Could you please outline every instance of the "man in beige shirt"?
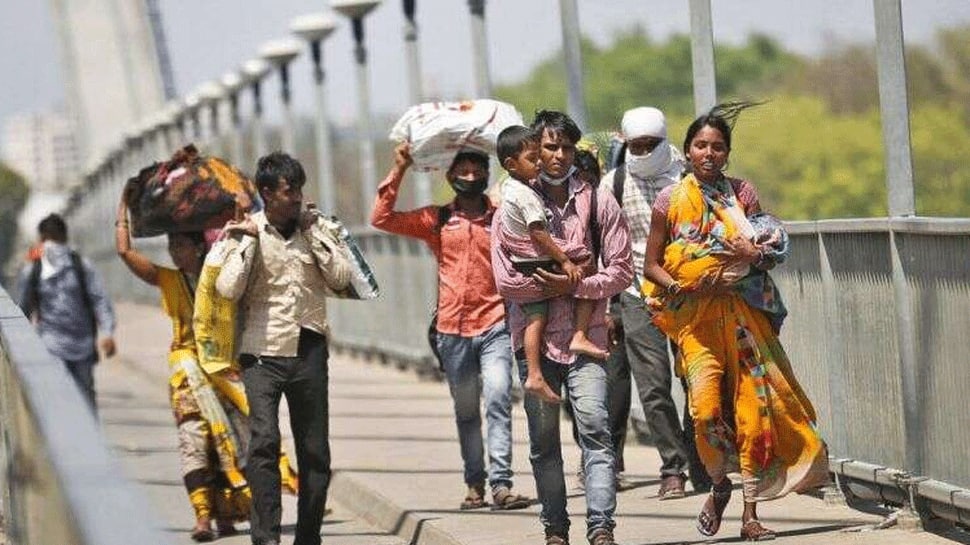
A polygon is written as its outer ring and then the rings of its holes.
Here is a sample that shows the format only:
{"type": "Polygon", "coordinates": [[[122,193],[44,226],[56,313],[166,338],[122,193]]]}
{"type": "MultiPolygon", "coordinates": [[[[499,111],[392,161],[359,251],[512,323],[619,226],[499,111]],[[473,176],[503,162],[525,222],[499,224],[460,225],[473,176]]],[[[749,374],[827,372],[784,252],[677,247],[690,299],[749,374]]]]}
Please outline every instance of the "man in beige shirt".
{"type": "Polygon", "coordinates": [[[294,545],[319,545],[321,526],[331,472],[330,465],[328,402],[328,356],[325,296],[348,285],[352,269],[333,235],[319,223],[316,211],[302,209],[302,189],[306,176],[299,162],[285,153],[276,152],[259,159],[255,180],[266,210],[226,225],[226,230],[243,238],[230,252],[215,284],[220,295],[238,301],[243,323],[240,357],[250,410],[251,438],[246,472],[253,495],[251,531],[253,545],[279,545],[281,525],[281,484],[278,463],[281,442],[278,419],[280,396],[286,394],[300,475],[298,514],[294,545]]]}

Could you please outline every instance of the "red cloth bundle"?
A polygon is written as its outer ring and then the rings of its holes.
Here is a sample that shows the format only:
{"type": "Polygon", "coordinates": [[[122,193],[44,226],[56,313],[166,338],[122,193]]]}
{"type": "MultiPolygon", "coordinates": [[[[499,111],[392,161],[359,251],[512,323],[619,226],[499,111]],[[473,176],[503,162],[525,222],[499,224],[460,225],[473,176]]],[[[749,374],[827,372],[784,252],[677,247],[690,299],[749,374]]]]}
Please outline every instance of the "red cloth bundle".
{"type": "Polygon", "coordinates": [[[236,168],[219,158],[200,155],[194,145],[190,144],[175,153],[169,161],[152,165],[141,170],[138,175],[128,180],[125,189],[125,199],[131,214],[131,234],[136,237],[149,237],[175,232],[202,231],[208,229],[222,227],[226,221],[233,218],[237,208],[250,211],[257,200],[255,185],[236,168]]]}

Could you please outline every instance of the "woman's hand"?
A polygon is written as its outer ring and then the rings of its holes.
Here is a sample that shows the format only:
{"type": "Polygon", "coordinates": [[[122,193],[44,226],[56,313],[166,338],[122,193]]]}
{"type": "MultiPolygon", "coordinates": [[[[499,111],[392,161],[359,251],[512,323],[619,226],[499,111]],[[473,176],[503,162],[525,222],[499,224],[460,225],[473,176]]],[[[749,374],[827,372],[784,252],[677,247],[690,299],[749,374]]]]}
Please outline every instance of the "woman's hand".
{"type": "Polygon", "coordinates": [[[757,261],[761,256],[760,250],[748,238],[738,235],[722,240],[725,250],[724,254],[741,263],[751,264],[757,261]]]}
{"type": "Polygon", "coordinates": [[[227,222],[223,229],[224,233],[233,234],[241,234],[256,237],[258,236],[258,229],[255,223],[247,213],[241,220],[234,219],[227,222]]]}

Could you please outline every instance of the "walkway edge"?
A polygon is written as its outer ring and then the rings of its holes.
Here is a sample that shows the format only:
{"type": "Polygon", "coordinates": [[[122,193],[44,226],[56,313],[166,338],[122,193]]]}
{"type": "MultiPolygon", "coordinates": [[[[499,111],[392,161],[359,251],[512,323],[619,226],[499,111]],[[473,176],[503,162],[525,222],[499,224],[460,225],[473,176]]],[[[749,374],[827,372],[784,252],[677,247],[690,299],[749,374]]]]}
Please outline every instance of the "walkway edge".
{"type": "Polygon", "coordinates": [[[396,535],[404,540],[410,545],[464,545],[455,537],[434,525],[434,521],[440,517],[432,514],[406,509],[365,484],[350,472],[335,470],[332,476],[329,489],[329,497],[356,515],[385,532],[396,535]]]}

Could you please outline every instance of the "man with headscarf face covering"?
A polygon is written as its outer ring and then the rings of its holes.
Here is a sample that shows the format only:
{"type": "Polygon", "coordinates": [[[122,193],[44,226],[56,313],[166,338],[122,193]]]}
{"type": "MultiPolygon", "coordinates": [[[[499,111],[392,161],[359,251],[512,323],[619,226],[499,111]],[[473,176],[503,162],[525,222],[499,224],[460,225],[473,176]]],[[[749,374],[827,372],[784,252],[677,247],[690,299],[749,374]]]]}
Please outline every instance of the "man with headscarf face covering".
{"type": "MultiPolygon", "coordinates": [[[[666,337],[652,324],[640,298],[640,279],[638,275],[631,286],[618,296],[618,305],[612,305],[611,310],[619,310],[619,317],[625,332],[625,342],[630,369],[636,382],[646,421],[662,460],[661,475],[662,480],[658,495],[661,500],[685,497],[684,485],[689,468],[695,490],[710,487],[701,464],[691,464],[691,442],[681,426],[671,392],[672,380],[666,337]]],[[[620,203],[630,229],[632,251],[635,271],[642,271],[653,203],[661,189],[679,180],[684,170],[685,161],[680,151],[668,141],[665,116],[658,108],[638,107],[625,112],[621,122],[625,151],[622,156],[623,163],[605,175],[601,182],[602,189],[613,194],[620,203]]]]}

